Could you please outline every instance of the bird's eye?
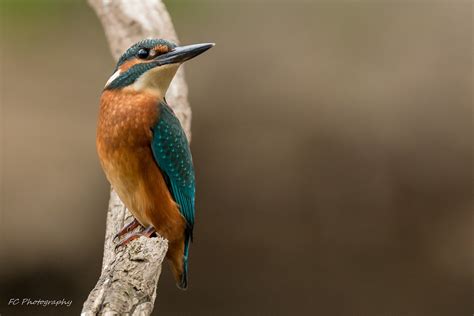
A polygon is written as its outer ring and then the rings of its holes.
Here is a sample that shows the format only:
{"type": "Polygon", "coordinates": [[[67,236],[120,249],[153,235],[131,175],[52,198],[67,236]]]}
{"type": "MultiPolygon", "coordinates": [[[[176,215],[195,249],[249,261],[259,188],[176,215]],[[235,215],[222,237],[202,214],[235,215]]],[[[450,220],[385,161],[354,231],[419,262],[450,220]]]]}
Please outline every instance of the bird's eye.
{"type": "Polygon", "coordinates": [[[141,59],[146,59],[149,55],[149,50],[143,48],[139,50],[137,54],[137,57],[141,59]]]}

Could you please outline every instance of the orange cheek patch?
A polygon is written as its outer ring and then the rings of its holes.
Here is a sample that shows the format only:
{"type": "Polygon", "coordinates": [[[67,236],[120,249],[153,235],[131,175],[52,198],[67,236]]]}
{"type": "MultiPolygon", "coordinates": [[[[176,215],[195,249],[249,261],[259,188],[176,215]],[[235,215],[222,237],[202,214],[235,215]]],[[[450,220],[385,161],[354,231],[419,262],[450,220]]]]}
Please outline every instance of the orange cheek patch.
{"type": "Polygon", "coordinates": [[[169,50],[168,46],[164,45],[158,45],[153,48],[158,54],[163,54],[169,52],[169,50]]]}
{"type": "Polygon", "coordinates": [[[119,68],[121,72],[122,73],[126,71],[136,64],[140,63],[140,61],[138,59],[134,58],[134,59],[126,61],[126,62],[122,64],[119,68]]]}

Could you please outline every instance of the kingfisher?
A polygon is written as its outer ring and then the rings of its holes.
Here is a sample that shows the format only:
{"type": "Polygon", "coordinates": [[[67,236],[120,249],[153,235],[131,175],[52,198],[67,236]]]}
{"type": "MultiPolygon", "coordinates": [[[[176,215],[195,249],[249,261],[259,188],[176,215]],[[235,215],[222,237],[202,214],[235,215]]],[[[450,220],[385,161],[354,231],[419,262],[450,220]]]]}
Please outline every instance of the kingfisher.
{"type": "Polygon", "coordinates": [[[120,198],[133,215],[134,220],[120,230],[113,239],[119,241],[116,247],[120,247],[141,236],[150,237],[157,233],[167,239],[169,247],[166,255],[179,289],[186,289],[188,285],[188,256],[190,243],[193,238],[193,230],[195,218],[195,176],[191,152],[186,135],[177,117],[165,99],[166,92],[179,67],[182,63],[203,53],[216,44],[206,43],[183,46],[179,46],[172,42],[164,39],[145,39],[129,47],[120,58],[101,95],[96,138],[96,146],[101,165],[108,180],[120,198]],[[133,231],[141,225],[141,230],[133,231]]]}

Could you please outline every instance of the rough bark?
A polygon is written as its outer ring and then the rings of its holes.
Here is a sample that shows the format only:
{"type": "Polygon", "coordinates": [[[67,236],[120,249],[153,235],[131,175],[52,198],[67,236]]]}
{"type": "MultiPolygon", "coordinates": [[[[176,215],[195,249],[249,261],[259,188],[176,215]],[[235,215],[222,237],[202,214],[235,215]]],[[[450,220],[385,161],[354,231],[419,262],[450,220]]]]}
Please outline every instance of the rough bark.
{"type": "MultiPolygon", "coordinates": [[[[167,240],[161,237],[155,238],[149,238],[141,237],[115,253],[114,249],[113,236],[128,222],[134,219],[115,192],[111,190],[107,219],[103,260],[101,275],[95,287],[90,293],[83,306],[82,315],[149,315],[153,310],[156,293],[156,289],[163,261],[168,247],[167,240]]],[[[132,44],[144,38],[163,38],[178,42],[176,34],[169,15],[161,0],[87,0],[96,12],[103,26],[113,57],[117,60],[124,51],[132,44]]],[[[189,138],[190,133],[191,112],[187,98],[187,87],[185,82],[183,70],[179,69],[167,93],[167,99],[179,118],[189,138]]]]}

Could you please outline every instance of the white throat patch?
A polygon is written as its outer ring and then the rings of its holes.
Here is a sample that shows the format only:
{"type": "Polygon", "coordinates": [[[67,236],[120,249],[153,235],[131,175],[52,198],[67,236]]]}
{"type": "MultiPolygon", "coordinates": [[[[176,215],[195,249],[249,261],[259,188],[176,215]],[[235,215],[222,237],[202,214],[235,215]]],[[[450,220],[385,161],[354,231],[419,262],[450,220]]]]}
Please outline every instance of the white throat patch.
{"type": "Polygon", "coordinates": [[[121,70],[119,69],[109,78],[104,87],[105,88],[112,82],[121,74],[121,70]]]}
{"type": "Polygon", "coordinates": [[[159,66],[149,70],[143,74],[133,83],[132,88],[137,91],[146,91],[156,95],[161,98],[165,96],[170,84],[176,73],[180,65],[181,64],[170,64],[168,65],[159,66]]]}

